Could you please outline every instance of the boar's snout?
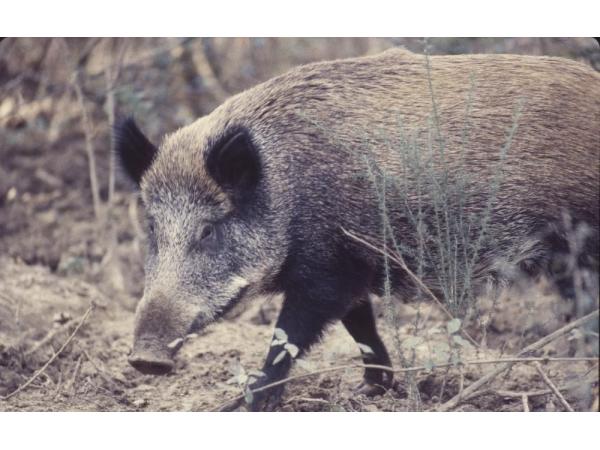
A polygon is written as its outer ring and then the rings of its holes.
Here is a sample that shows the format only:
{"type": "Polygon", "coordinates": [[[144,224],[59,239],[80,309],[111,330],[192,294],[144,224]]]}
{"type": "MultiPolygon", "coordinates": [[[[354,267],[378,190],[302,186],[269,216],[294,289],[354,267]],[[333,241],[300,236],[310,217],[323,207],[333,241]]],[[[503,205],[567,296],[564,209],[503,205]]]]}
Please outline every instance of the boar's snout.
{"type": "Polygon", "coordinates": [[[151,353],[152,352],[133,352],[128,359],[128,362],[136,369],[142,373],[154,375],[164,375],[170,372],[173,368],[174,364],[172,359],[166,357],[162,357],[151,353]]]}
{"type": "Polygon", "coordinates": [[[185,306],[185,302],[178,301],[176,296],[170,297],[159,293],[143,298],[138,306],[136,314],[133,349],[127,361],[139,371],[145,374],[162,375],[169,373],[174,367],[173,358],[183,343],[183,337],[188,333],[196,313],[185,306]]]}
{"type": "Polygon", "coordinates": [[[173,356],[177,348],[164,345],[159,340],[143,337],[135,341],[133,350],[128,359],[128,362],[139,371],[145,374],[160,375],[164,375],[170,372],[174,366],[173,356]]]}

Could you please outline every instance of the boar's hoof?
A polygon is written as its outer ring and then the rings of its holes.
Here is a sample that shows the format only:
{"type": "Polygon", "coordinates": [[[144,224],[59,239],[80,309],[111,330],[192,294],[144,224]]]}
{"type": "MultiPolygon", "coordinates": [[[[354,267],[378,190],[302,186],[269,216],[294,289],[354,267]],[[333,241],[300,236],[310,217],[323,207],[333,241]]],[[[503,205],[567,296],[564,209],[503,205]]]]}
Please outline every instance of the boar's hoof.
{"type": "MultiPolygon", "coordinates": [[[[246,404],[246,408],[250,411],[256,412],[263,411],[261,412],[275,411],[281,405],[281,399],[284,389],[283,385],[275,386],[267,390],[254,393],[252,403],[246,404]]],[[[259,381],[250,386],[252,390],[269,383],[262,383],[259,381]]]]}
{"type": "Polygon", "coordinates": [[[174,364],[172,360],[164,359],[142,357],[142,356],[131,355],[128,360],[131,365],[136,369],[141,372],[145,374],[160,375],[164,375],[170,372],[173,368],[174,364]]]}
{"type": "Polygon", "coordinates": [[[357,395],[364,395],[368,397],[373,397],[377,395],[383,395],[387,391],[386,387],[380,384],[370,383],[366,381],[362,381],[359,385],[354,388],[354,393],[357,395]]]}

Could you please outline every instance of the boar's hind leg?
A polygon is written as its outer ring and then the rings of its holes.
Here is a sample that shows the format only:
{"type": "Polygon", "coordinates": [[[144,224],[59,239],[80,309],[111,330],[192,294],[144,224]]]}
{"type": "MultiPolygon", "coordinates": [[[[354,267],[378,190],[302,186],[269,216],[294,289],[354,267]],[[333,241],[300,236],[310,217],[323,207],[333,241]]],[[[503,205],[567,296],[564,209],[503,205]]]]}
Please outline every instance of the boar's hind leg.
{"type": "MultiPolygon", "coordinates": [[[[380,365],[384,366],[391,367],[391,363],[385,346],[377,332],[375,320],[369,296],[348,312],[342,320],[344,325],[350,334],[360,347],[364,364],[380,365]]],[[[375,368],[366,368],[364,374],[364,379],[357,389],[357,393],[362,393],[368,395],[375,395],[380,394],[386,389],[392,387],[393,376],[393,372],[375,368]]]]}

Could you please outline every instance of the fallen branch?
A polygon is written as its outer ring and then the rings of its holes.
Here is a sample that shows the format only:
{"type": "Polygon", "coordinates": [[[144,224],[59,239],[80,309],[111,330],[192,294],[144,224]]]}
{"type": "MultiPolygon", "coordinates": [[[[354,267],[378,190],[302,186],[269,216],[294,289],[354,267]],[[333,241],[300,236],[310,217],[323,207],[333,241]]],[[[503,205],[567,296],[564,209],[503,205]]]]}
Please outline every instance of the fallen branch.
{"type": "Polygon", "coordinates": [[[524,394],[521,397],[523,407],[523,411],[526,412],[530,412],[530,410],[528,400],[528,396],[524,394]]]}
{"type": "Polygon", "coordinates": [[[96,360],[90,356],[88,352],[84,348],[80,348],[83,354],[96,370],[99,376],[109,385],[116,389],[120,390],[120,386],[118,384],[112,376],[106,373],[106,372],[96,360]]]}
{"type": "MultiPolygon", "coordinates": [[[[457,363],[443,363],[432,367],[420,366],[400,368],[393,368],[388,366],[369,364],[350,364],[320,369],[306,373],[291,376],[255,389],[250,390],[253,393],[258,393],[269,389],[292,381],[306,378],[326,373],[356,368],[365,369],[369,368],[380,369],[395,373],[404,373],[425,371],[461,365],[502,364],[521,362],[558,362],[591,361],[597,361],[599,358],[589,357],[557,358],[535,357],[523,357],[519,358],[510,358],[464,361],[457,363]]],[[[227,411],[231,409],[231,406],[236,407],[238,402],[244,399],[245,395],[240,395],[221,404],[216,410],[219,411],[227,411]]]]}
{"type": "MultiPolygon", "coordinates": [[[[522,396],[533,397],[548,395],[554,393],[549,389],[545,389],[529,391],[510,391],[494,389],[488,389],[486,390],[481,390],[476,392],[464,399],[470,401],[477,397],[487,395],[495,395],[507,398],[521,398],[522,396]]],[[[596,377],[594,375],[594,379],[590,379],[583,377],[560,386],[556,388],[561,391],[569,390],[580,386],[584,383],[593,383],[596,377]]]]}
{"type": "MultiPolygon", "coordinates": [[[[449,319],[453,319],[455,318],[452,314],[430,289],[424,284],[420,278],[409,269],[401,256],[396,256],[379,248],[375,245],[369,242],[353,233],[348,231],[342,227],[342,230],[344,234],[372,250],[384,255],[397,264],[411,277],[426,294],[430,296],[433,300],[449,319]]],[[[467,340],[477,348],[481,346],[461,327],[460,332],[467,340]]]]}
{"type": "Polygon", "coordinates": [[[74,392],[75,384],[77,378],[80,370],[83,357],[84,356],[80,354],[76,362],[76,364],[71,377],[65,388],[67,390],[72,394],[74,392]]]}
{"type": "Polygon", "coordinates": [[[296,401],[311,403],[328,404],[330,404],[330,402],[326,400],[318,398],[297,397],[293,397],[289,399],[284,403],[288,404],[292,403],[296,401]]]}
{"type": "Polygon", "coordinates": [[[96,166],[95,151],[93,141],[93,127],[85,103],[85,99],[81,85],[79,68],[76,70],[72,78],[72,86],[81,111],[81,121],[83,126],[85,139],[85,149],[88,161],[89,175],[94,213],[97,220],[101,219],[102,212],[99,185],[96,166]]]}
{"type": "Polygon", "coordinates": [[[81,66],[85,61],[91,51],[101,39],[97,38],[88,42],[87,48],[82,53],[79,58],[75,57],[65,38],[61,38],[61,43],[69,56],[73,71],[70,81],[70,85],[74,93],[81,112],[81,123],[84,131],[85,143],[85,147],[88,163],[90,185],[92,193],[92,200],[94,213],[96,220],[101,220],[102,209],[96,165],[95,152],[93,140],[94,135],[94,131],[91,118],[86,107],[81,78],[81,66]]]}
{"type": "Polygon", "coordinates": [[[69,344],[73,339],[81,327],[85,322],[96,305],[92,302],[82,317],[72,333],[69,336],[60,348],[40,369],[36,371],[32,377],[28,379],[25,383],[9,394],[5,396],[0,397],[3,400],[7,400],[12,397],[16,395],[22,391],[26,388],[41,375],[64,350],[69,344]]]}
{"type": "Polygon", "coordinates": [[[71,324],[71,320],[61,325],[50,330],[46,335],[46,336],[39,341],[23,354],[27,357],[37,352],[39,349],[48,344],[54,339],[56,335],[66,330],[71,324]]]}
{"type": "Polygon", "coordinates": [[[574,412],[573,408],[570,405],[554,384],[549,378],[543,370],[538,361],[533,364],[535,368],[552,392],[559,400],[565,409],[570,412],[574,412]]]}
{"type": "MultiPolygon", "coordinates": [[[[597,310],[567,325],[522,349],[517,355],[517,359],[543,347],[549,343],[595,318],[599,316],[599,310],[597,310]]],[[[461,394],[454,397],[439,407],[437,411],[447,411],[455,407],[465,398],[469,397],[483,386],[493,380],[495,377],[509,368],[517,361],[511,361],[485,375],[477,381],[465,388],[461,394]]]]}

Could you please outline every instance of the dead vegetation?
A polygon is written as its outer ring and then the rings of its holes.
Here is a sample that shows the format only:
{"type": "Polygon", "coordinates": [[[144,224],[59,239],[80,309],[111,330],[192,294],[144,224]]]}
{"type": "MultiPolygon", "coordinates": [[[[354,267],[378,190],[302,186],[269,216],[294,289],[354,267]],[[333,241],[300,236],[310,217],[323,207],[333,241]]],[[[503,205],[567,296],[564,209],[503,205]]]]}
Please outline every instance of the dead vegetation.
{"type": "MultiPolygon", "coordinates": [[[[155,138],[208,112],[228,96],[303,62],[376,52],[399,43],[419,52],[424,44],[416,39],[6,39],[0,43],[0,360],[0,410],[220,410],[241,393],[239,384],[226,382],[242,367],[249,372],[260,367],[272,329],[278,299],[256,304],[232,322],[220,322],[187,341],[178,358],[175,373],[161,379],[139,374],[127,364],[135,302],[142,290],[143,226],[137,198],[115,171],[109,130],[118,115],[134,113],[155,138]]],[[[413,305],[396,305],[400,326],[395,329],[385,320],[378,321],[389,348],[395,348],[396,385],[384,395],[368,398],[353,394],[363,372],[358,348],[338,325],[291,374],[280,411],[395,411],[416,410],[507,411],[598,410],[598,331],[582,325],[598,321],[598,311],[569,325],[562,320],[561,303],[543,284],[524,292],[507,292],[496,302],[480,299],[481,311],[487,313],[484,327],[466,323],[458,327],[442,302],[430,299],[413,305]],[[410,365],[400,360],[402,354],[410,355],[410,365]]],[[[434,52],[506,51],[563,56],[584,60],[595,66],[594,40],[484,39],[435,39],[429,42],[434,52]]],[[[383,317],[386,304],[378,300],[378,314],[383,317]]]]}

